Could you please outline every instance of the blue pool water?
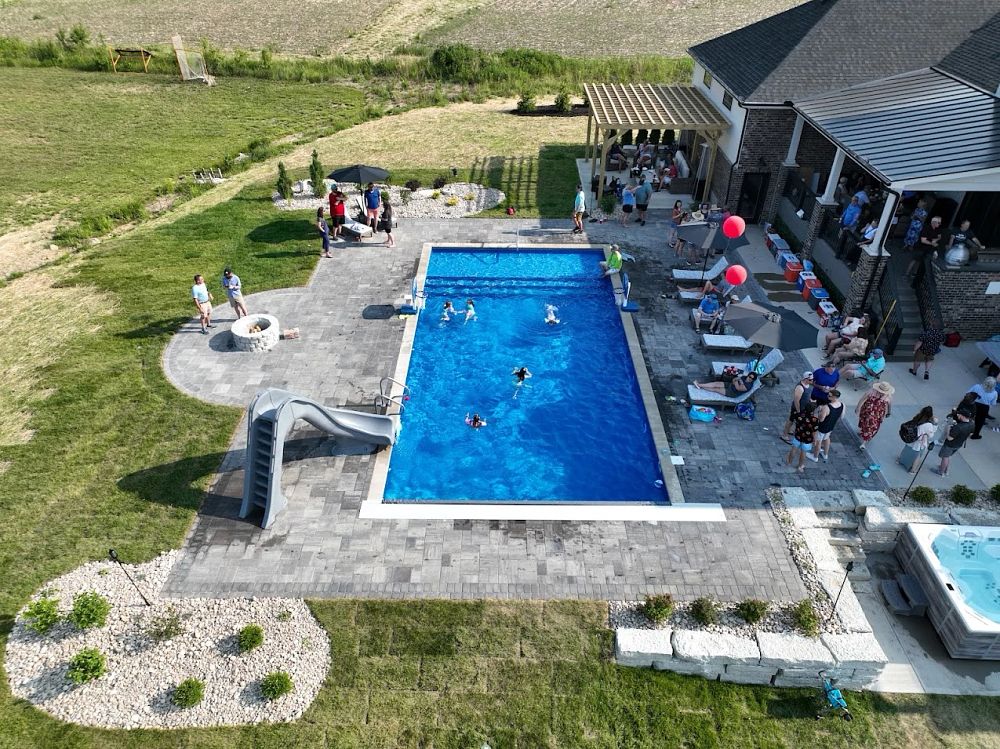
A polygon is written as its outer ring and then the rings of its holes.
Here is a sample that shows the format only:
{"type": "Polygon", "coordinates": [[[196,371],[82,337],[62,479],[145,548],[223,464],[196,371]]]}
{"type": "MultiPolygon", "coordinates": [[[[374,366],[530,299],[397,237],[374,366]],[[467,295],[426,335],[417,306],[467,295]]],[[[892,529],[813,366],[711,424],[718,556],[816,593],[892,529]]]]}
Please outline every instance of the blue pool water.
{"type": "Polygon", "coordinates": [[[1000,579],[1000,529],[991,529],[987,532],[958,527],[944,529],[933,540],[932,549],[942,564],[956,581],[965,601],[972,609],[1000,624],[1000,589],[997,584],[1000,579]]]}
{"type": "Polygon", "coordinates": [[[385,500],[504,501],[590,501],[667,502],[655,449],[610,281],[597,274],[601,251],[506,251],[433,249],[424,288],[427,297],[418,324],[407,379],[412,394],[403,413],[401,435],[391,454],[385,500]],[[450,300],[461,313],[468,297],[474,300],[478,319],[465,324],[463,317],[440,321],[444,300],[450,300]],[[512,369],[525,365],[533,375],[522,389],[515,388],[512,369]],[[488,425],[476,431],[463,424],[466,412],[478,412],[488,425]],[[559,325],[544,322],[546,303],[558,306],[559,325]]]}

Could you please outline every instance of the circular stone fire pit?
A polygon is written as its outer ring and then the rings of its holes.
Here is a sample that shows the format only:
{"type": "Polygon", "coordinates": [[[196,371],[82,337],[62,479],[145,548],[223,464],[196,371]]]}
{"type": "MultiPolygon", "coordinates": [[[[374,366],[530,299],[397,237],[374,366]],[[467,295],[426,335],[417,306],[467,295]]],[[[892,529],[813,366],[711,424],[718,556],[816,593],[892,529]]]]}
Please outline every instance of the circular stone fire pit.
{"type": "Polygon", "coordinates": [[[232,324],[231,331],[235,349],[240,351],[257,352],[270,350],[278,342],[280,334],[278,319],[273,316],[264,314],[251,314],[236,321],[232,324]]]}

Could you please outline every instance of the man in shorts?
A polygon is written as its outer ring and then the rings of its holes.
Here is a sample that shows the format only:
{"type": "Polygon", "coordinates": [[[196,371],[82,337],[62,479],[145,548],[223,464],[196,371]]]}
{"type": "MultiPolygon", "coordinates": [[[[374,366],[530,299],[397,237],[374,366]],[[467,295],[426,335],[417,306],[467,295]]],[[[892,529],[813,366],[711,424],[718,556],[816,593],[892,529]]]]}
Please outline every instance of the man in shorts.
{"type": "Polygon", "coordinates": [[[208,290],[203,278],[202,274],[196,274],[193,279],[194,283],[191,291],[193,300],[198,311],[202,334],[208,334],[208,329],[215,326],[211,324],[212,304],[212,294],[208,290]]]}
{"type": "Polygon", "coordinates": [[[377,231],[378,225],[378,220],[382,206],[381,193],[372,183],[368,183],[367,188],[364,193],[364,200],[367,220],[373,231],[373,235],[377,231]]]}
{"type": "Polygon", "coordinates": [[[222,282],[223,287],[226,291],[229,301],[236,314],[237,319],[249,315],[247,310],[242,292],[241,279],[235,275],[230,267],[225,267],[222,282]]]}
{"type": "Polygon", "coordinates": [[[653,190],[651,186],[646,182],[645,176],[639,177],[639,183],[635,190],[636,206],[639,225],[645,225],[646,221],[646,215],[653,190]]]}
{"type": "Polygon", "coordinates": [[[332,241],[340,243],[344,242],[340,235],[343,227],[346,222],[346,205],[344,199],[344,194],[338,191],[335,191],[330,193],[330,209],[332,229],[332,241]]]}
{"type": "Polygon", "coordinates": [[[959,449],[963,447],[974,430],[974,426],[972,422],[973,412],[966,406],[962,406],[956,412],[954,421],[949,421],[942,446],[938,455],[942,459],[938,468],[930,468],[932,472],[943,477],[947,476],[951,458],[959,449]]]}
{"type": "Polygon", "coordinates": [[[584,232],[583,221],[584,215],[586,208],[586,197],[582,184],[578,184],[574,203],[573,216],[574,225],[573,234],[579,234],[584,232]]]}

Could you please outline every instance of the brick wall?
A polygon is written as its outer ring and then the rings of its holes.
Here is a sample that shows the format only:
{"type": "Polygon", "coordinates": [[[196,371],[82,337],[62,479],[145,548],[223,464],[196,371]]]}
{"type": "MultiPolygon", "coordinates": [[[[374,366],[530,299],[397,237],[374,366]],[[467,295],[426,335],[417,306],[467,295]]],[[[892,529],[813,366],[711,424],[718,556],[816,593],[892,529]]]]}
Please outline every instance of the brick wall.
{"type": "Polygon", "coordinates": [[[735,212],[739,197],[738,193],[731,192],[727,199],[727,190],[729,186],[729,178],[732,166],[725,154],[720,149],[716,155],[716,159],[712,174],[710,190],[714,203],[725,207],[731,211],[735,212]]]}
{"type": "Polygon", "coordinates": [[[947,331],[956,330],[965,338],[975,340],[985,340],[1000,330],[1000,294],[986,295],[987,284],[1000,279],[1000,272],[994,267],[947,269],[933,263],[933,272],[944,325],[947,331]]]}

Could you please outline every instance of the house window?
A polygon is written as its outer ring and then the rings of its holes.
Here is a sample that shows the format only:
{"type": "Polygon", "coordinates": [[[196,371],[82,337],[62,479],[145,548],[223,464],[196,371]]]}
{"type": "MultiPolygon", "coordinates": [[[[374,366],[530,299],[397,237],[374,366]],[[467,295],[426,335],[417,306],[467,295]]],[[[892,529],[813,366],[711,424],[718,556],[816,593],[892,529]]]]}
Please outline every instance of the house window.
{"type": "Polygon", "coordinates": [[[711,89],[713,79],[711,73],[706,69],[703,76],[703,82],[706,87],[707,88],[711,89]]]}
{"type": "Polygon", "coordinates": [[[733,97],[728,91],[723,94],[722,102],[723,106],[728,110],[732,110],[733,97]]]}

